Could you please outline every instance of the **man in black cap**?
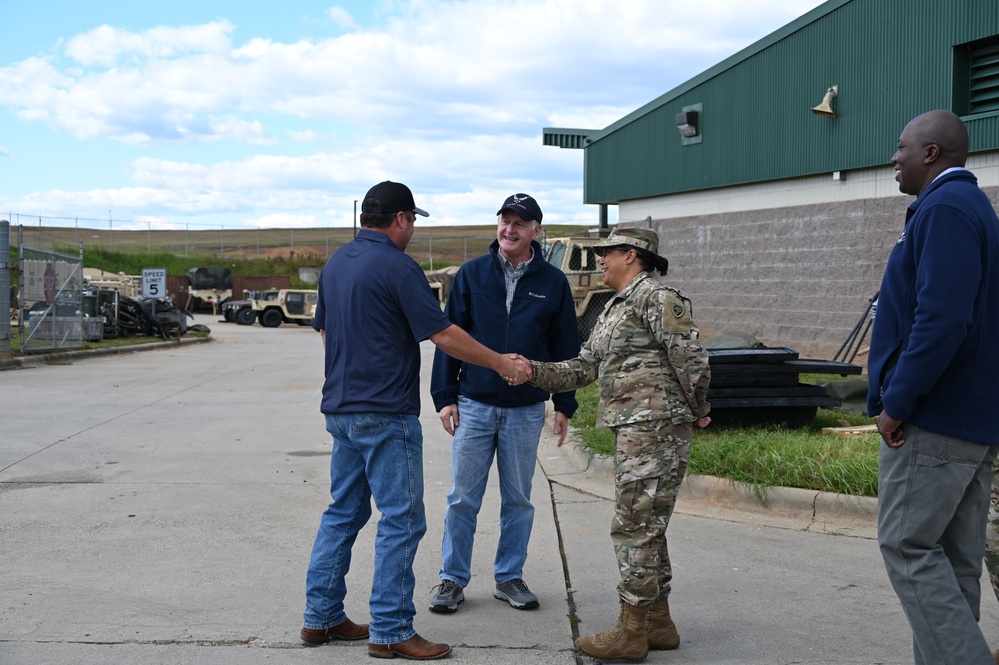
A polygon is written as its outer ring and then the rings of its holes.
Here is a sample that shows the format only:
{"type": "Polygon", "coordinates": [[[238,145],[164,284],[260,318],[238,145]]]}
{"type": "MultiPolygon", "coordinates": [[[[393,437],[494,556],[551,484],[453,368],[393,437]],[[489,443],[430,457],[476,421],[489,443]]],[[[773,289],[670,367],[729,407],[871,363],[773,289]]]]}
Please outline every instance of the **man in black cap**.
{"type": "MultiPolygon", "coordinates": [[[[555,412],[554,431],[564,443],[568,420],[578,407],[573,391],[553,395],[533,385],[510,386],[494,373],[464,362],[437,348],[433,367],[431,394],[445,430],[453,436],[451,469],[452,486],[447,498],[442,549],[441,581],[429,602],[432,612],[455,612],[464,598],[464,589],[471,580],[471,558],[478,514],[494,455],[497,463],[501,493],[500,536],[494,563],[494,596],[519,610],[539,607],[539,600],[522,579],[534,514],[531,491],[539,440],[546,414],[545,402],[551,397],[555,412]]],[[[579,351],[579,339],[571,291],[564,272],[546,262],[536,238],[541,230],[542,211],[533,197],[518,193],[507,198],[498,214],[497,239],[486,254],[464,264],[456,275],[444,314],[485,346],[502,353],[515,353],[557,361],[575,357],[579,351]]]]}
{"type": "Polygon", "coordinates": [[[372,187],[362,201],[361,229],[355,240],[335,251],[321,271],[314,327],[321,333],[325,349],[325,374],[321,410],[334,440],[331,463],[331,503],[322,516],[308,569],[304,623],[300,638],[308,645],[369,638],[368,655],[381,658],[437,659],[451,652],[450,645],[433,643],[417,635],[413,627],[414,556],[426,528],[423,495],[422,438],[419,389],[420,341],[428,339],[451,355],[498,372],[502,377],[526,377],[523,365],[483,346],[444,316],[421,267],[404,252],[414,232],[416,216],[430,216],[415,205],[411,191],[403,184],[386,181],[372,187]],[[345,580],[356,535],[370,518],[372,497],[380,512],[374,557],[374,571],[370,601],[371,626],[353,623],[344,613],[345,580]]]}

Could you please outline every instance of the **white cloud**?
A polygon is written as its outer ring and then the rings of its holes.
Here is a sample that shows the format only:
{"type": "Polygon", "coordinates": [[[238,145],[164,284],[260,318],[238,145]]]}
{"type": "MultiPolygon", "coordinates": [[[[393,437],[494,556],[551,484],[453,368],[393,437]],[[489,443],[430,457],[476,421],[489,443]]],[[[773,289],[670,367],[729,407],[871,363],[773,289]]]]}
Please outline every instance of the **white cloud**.
{"type": "Polygon", "coordinates": [[[481,181],[508,181],[511,188],[523,188],[531,183],[550,183],[574,169],[583,156],[576,151],[560,151],[542,146],[539,137],[477,135],[444,141],[414,140],[365,141],[341,152],[319,152],[304,156],[258,155],[237,161],[224,161],[209,165],[191,162],[168,161],[145,157],[134,160],[130,173],[132,181],[142,186],[181,191],[233,191],[249,197],[278,196],[277,192],[288,192],[289,198],[301,197],[305,191],[326,192],[353,187],[356,195],[362,193],[371,183],[386,179],[401,180],[431,191],[465,192],[481,181]],[[427,175],[427,160],[433,163],[432,177],[427,175]]]}
{"type": "Polygon", "coordinates": [[[96,188],[73,192],[71,184],[3,199],[4,209],[51,216],[103,215],[166,223],[173,218],[215,220],[225,216],[256,226],[351,225],[353,203],[374,183],[388,178],[410,184],[419,205],[432,212],[431,224],[493,224],[495,209],[510,192],[528,191],[538,198],[549,222],[594,222],[595,208],[582,205],[582,152],[541,146],[542,126],[600,129],[727,57],[764,33],[820,4],[821,0],[773,0],[762,13],[755,4],[728,0],[702,0],[694,5],[678,0],[500,0],[402,2],[378,0],[376,27],[361,27],[345,9],[334,5],[323,18],[345,32],[328,38],[282,43],[262,34],[234,44],[235,26],[224,19],[201,25],[159,27],[137,33],[105,24],[64,41],[61,53],[0,64],[0,100],[23,122],[45,123],[59,135],[80,139],[116,141],[125,161],[96,188]]]}
{"type": "MultiPolygon", "coordinates": [[[[758,33],[762,13],[752,4],[708,0],[694,5],[676,0],[620,3],[615,0],[523,0],[518,5],[517,33],[482,26],[504,26],[512,16],[508,1],[480,0],[473,2],[421,2],[406,6],[406,15],[388,19],[377,27],[322,40],[282,43],[258,37],[236,47],[230,42],[234,26],[224,20],[197,26],[155,28],[138,34],[104,25],[67,41],[65,52],[84,68],[59,70],[52,63],[29,59],[0,69],[0,101],[18,110],[22,118],[43,121],[81,138],[103,136],[133,144],[211,141],[226,138],[238,141],[264,141],[263,116],[273,114],[334,121],[397,134],[443,135],[491,130],[534,134],[547,115],[593,105],[631,110],[721,59],[758,33]],[[636,60],[658,66],[635,66],[636,60]]],[[[818,4],[818,0],[785,1],[782,6],[801,10],[818,4]]],[[[340,7],[332,8],[329,16],[350,19],[340,7]]]]}
{"type": "Polygon", "coordinates": [[[151,215],[139,215],[134,218],[126,221],[116,220],[112,222],[114,231],[137,231],[184,230],[185,224],[151,215]]]}
{"type": "Polygon", "coordinates": [[[189,53],[225,53],[231,49],[230,35],[236,27],[225,20],[201,25],[174,27],[166,26],[158,27],[139,33],[118,29],[108,25],[103,25],[84,34],[73,37],[66,42],[65,51],[68,56],[85,66],[114,67],[121,58],[129,56],[135,59],[166,59],[189,53]]]}
{"type": "Polygon", "coordinates": [[[308,214],[275,213],[252,219],[248,219],[243,222],[247,226],[261,228],[304,228],[316,226],[319,221],[316,215],[308,214]]]}
{"type": "Polygon", "coordinates": [[[346,30],[356,30],[358,26],[351,14],[342,7],[336,6],[328,9],[327,14],[334,25],[346,30]]]}
{"type": "Polygon", "coordinates": [[[309,129],[310,130],[298,131],[289,131],[288,135],[291,140],[296,143],[310,143],[318,141],[320,139],[320,135],[313,130],[309,129]]]}
{"type": "Polygon", "coordinates": [[[419,205],[431,211],[433,225],[493,224],[495,210],[509,194],[524,190],[537,196],[551,223],[574,221],[575,217],[552,212],[567,203],[580,217],[593,214],[582,205],[582,191],[562,185],[578,169],[582,153],[545,148],[537,138],[481,135],[448,141],[404,140],[377,143],[371,139],[341,152],[319,152],[303,156],[255,155],[239,160],[207,164],[142,157],[133,161],[128,175],[134,186],[76,192],[56,190],[3,201],[6,208],[53,216],[60,210],[113,211],[116,219],[167,219],[178,216],[207,219],[220,214],[239,214],[244,224],[294,226],[326,224],[352,225],[352,200],[360,199],[371,185],[386,179],[405,182],[412,188],[419,205]],[[425,166],[431,160],[432,171],[425,166]]]}
{"type": "Polygon", "coordinates": [[[545,126],[584,129],[602,129],[615,122],[635,108],[607,106],[592,106],[594,107],[566,109],[553,112],[545,118],[545,126]]]}
{"type": "Polygon", "coordinates": [[[184,227],[183,225],[171,220],[152,215],[138,215],[135,221],[141,225],[145,225],[149,230],[176,230],[184,227]]]}
{"type": "Polygon", "coordinates": [[[2,145],[0,145],[0,156],[12,156],[12,155],[11,151],[2,145]]]}

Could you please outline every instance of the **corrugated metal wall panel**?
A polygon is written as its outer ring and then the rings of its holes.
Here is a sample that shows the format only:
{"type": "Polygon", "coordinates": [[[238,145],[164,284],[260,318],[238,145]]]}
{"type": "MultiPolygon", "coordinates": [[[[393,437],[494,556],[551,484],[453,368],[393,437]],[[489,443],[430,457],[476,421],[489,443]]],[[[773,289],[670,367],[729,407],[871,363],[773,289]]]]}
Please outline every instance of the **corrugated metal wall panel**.
{"type": "MultiPolygon", "coordinates": [[[[856,0],[843,4],[834,1],[829,12],[751,56],[735,64],[594,141],[585,150],[585,199],[587,203],[610,202],[686,191],[875,166],[888,163],[903,125],[914,115],[935,108],[950,108],[955,102],[955,46],[999,34],[999,2],[991,0],[856,0]],[[702,103],[700,144],[682,146],[674,115],[694,103],[702,103]],[[839,95],[832,104],[839,117],[827,118],[810,112],[831,85],[839,85],[839,95]]],[[[971,150],[999,149],[999,142],[991,139],[999,132],[999,116],[976,118],[971,150]]]]}

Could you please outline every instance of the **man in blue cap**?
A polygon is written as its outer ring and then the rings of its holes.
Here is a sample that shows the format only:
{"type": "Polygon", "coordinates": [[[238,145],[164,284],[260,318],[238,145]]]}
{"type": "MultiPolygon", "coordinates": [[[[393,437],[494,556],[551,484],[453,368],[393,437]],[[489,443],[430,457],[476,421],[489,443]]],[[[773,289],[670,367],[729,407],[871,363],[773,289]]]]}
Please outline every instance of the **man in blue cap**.
{"type": "MultiPolygon", "coordinates": [[[[438,347],[433,366],[431,393],[444,429],[453,436],[451,469],[452,487],[446,500],[440,581],[429,603],[432,612],[456,612],[471,578],[471,560],[477,520],[493,458],[497,464],[501,494],[500,534],[494,565],[495,597],[522,611],[539,607],[539,600],[523,580],[534,514],[531,491],[539,440],[546,414],[545,403],[550,397],[554,403],[554,432],[564,443],[569,419],[578,407],[573,391],[554,395],[531,384],[512,387],[494,373],[455,358],[438,347]]],[[[497,236],[488,253],[464,264],[457,273],[445,310],[446,317],[492,350],[555,361],[574,357],[579,351],[578,331],[570,287],[564,273],[544,260],[538,238],[543,214],[534,197],[520,193],[509,196],[497,213],[497,236]]]]}

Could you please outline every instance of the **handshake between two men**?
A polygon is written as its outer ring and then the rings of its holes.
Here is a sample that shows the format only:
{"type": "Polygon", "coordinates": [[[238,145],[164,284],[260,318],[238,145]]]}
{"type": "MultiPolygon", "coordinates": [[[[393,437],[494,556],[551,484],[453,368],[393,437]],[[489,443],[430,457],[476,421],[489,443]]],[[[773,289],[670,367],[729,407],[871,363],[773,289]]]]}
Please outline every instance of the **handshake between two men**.
{"type": "Polygon", "coordinates": [[[505,360],[504,365],[500,372],[503,379],[511,386],[517,386],[529,381],[533,378],[533,371],[530,361],[524,357],[518,354],[508,354],[503,356],[505,360]]]}

